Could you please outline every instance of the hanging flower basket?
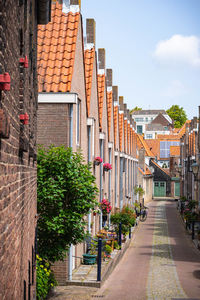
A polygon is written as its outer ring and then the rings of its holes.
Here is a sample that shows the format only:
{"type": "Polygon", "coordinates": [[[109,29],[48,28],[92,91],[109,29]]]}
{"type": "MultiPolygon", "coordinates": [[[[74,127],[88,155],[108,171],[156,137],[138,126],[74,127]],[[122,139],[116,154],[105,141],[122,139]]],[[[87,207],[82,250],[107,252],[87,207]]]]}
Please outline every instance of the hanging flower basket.
{"type": "Polygon", "coordinates": [[[106,215],[110,213],[112,208],[109,201],[107,199],[103,199],[100,204],[100,206],[103,216],[108,216],[106,215]]]}
{"type": "Polygon", "coordinates": [[[104,171],[107,171],[112,170],[112,165],[108,163],[104,163],[103,166],[104,171]]]}
{"type": "Polygon", "coordinates": [[[95,157],[94,160],[94,165],[98,165],[97,166],[101,164],[103,161],[101,157],[95,157]]]}

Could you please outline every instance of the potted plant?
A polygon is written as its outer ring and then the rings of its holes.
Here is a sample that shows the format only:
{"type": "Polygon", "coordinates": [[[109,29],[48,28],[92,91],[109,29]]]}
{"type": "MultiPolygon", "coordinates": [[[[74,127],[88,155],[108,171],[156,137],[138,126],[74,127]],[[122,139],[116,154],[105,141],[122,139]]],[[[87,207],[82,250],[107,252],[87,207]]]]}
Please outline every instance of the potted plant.
{"type": "Polygon", "coordinates": [[[105,225],[106,220],[107,222],[107,214],[109,214],[110,213],[112,208],[109,201],[107,199],[103,199],[100,204],[100,206],[102,213],[103,217],[102,215],[103,223],[103,228],[105,225]]]}
{"type": "Polygon", "coordinates": [[[112,165],[109,163],[104,163],[103,166],[104,171],[106,171],[106,172],[112,169],[112,165]]]}
{"type": "Polygon", "coordinates": [[[93,212],[93,216],[97,216],[95,215],[100,214],[101,211],[98,207],[97,209],[94,209],[93,212]]]}
{"type": "Polygon", "coordinates": [[[83,254],[83,264],[87,265],[91,265],[96,263],[97,253],[97,241],[95,241],[93,240],[90,245],[90,248],[88,253],[83,254]]]}
{"type": "Polygon", "coordinates": [[[95,157],[94,160],[94,165],[98,165],[97,166],[101,164],[103,161],[101,157],[95,157]]]}

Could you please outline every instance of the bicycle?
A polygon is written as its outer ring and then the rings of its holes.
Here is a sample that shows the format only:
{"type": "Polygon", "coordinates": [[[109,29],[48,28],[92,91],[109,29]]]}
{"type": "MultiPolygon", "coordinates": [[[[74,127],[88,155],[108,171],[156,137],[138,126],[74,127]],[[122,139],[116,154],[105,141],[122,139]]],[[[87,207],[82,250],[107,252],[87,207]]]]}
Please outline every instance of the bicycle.
{"type": "Polygon", "coordinates": [[[148,207],[144,207],[140,210],[140,214],[139,218],[141,222],[142,222],[146,221],[147,217],[147,211],[148,207]]]}

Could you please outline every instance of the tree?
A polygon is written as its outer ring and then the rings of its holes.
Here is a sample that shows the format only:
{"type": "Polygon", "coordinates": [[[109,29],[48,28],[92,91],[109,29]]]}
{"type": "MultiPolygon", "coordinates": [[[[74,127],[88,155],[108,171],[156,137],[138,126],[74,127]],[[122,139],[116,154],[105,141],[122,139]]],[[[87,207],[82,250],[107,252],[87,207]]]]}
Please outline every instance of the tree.
{"type": "Polygon", "coordinates": [[[131,110],[130,113],[131,114],[135,111],[139,111],[143,109],[137,106],[131,110]]]}
{"type": "Polygon", "coordinates": [[[95,184],[95,179],[90,170],[91,165],[85,165],[81,152],[73,153],[71,148],[59,147],[50,146],[47,150],[42,147],[38,148],[38,211],[39,215],[38,226],[38,251],[40,256],[48,261],[53,262],[64,258],[68,247],[71,243],[75,245],[83,240],[85,236],[85,227],[86,225],[85,216],[97,205],[96,198],[98,190],[95,184]]]}
{"type": "Polygon", "coordinates": [[[174,127],[177,128],[181,128],[185,123],[187,119],[187,116],[183,108],[184,107],[179,107],[179,105],[173,105],[166,111],[171,118],[172,119],[174,120],[174,127]]]}

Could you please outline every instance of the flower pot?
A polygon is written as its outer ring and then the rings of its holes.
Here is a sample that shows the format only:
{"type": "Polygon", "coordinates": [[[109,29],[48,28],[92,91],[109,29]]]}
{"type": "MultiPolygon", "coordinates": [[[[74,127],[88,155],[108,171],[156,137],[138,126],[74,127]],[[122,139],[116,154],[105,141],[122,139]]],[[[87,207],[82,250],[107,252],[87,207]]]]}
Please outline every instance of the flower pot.
{"type": "Polygon", "coordinates": [[[88,265],[92,265],[96,263],[96,261],[97,255],[87,254],[83,254],[83,264],[88,265]]]}
{"type": "Polygon", "coordinates": [[[99,165],[102,163],[99,161],[94,161],[94,165],[98,166],[99,165]]]}
{"type": "Polygon", "coordinates": [[[105,168],[104,166],[104,171],[107,172],[111,169],[108,168],[105,168]]]}

